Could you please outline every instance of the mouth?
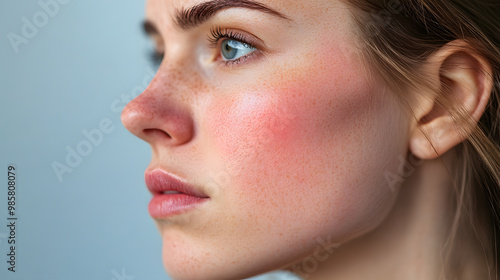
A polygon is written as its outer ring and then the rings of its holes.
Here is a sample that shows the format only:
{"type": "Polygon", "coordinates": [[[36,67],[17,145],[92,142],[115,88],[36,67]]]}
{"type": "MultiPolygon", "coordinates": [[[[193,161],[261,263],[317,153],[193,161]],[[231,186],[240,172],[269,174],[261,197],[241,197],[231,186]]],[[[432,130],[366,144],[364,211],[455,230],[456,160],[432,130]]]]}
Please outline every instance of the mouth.
{"type": "Polygon", "coordinates": [[[147,186],[153,197],[148,206],[149,213],[153,218],[162,219],[168,218],[197,208],[210,199],[201,189],[189,184],[184,180],[173,175],[161,169],[153,169],[155,170],[145,172],[145,181],[147,186]]]}

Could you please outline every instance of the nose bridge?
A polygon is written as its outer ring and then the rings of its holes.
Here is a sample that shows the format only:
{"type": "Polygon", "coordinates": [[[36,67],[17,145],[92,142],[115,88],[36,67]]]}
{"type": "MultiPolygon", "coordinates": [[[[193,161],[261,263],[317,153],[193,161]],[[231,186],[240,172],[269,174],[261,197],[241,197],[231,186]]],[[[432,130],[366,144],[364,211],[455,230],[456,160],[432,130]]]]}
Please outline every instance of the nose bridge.
{"type": "Polygon", "coordinates": [[[152,144],[163,143],[161,144],[178,145],[187,142],[193,137],[194,131],[192,112],[194,101],[194,93],[200,80],[193,70],[190,70],[187,64],[182,62],[170,63],[163,62],[155,76],[143,93],[129,103],[125,108],[122,114],[122,121],[127,129],[140,138],[152,144]]]}
{"type": "MultiPolygon", "coordinates": [[[[149,85],[151,91],[161,90],[164,94],[168,94],[170,98],[183,100],[183,101],[188,103],[189,99],[194,97],[205,86],[202,78],[202,74],[194,58],[178,56],[173,53],[169,57],[165,56],[165,60],[158,70],[154,78],[149,85]]],[[[148,92],[147,88],[144,92],[148,92]]]]}
{"type": "Polygon", "coordinates": [[[170,62],[172,63],[164,62],[160,67],[156,75],[150,84],[152,90],[160,89],[166,94],[168,93],[172,98],[179,97],[184,92],[189,88],[192,82],[188,74],[190,70],[186,67],[185,63],[181,62],[176,63],[170,62]]]}

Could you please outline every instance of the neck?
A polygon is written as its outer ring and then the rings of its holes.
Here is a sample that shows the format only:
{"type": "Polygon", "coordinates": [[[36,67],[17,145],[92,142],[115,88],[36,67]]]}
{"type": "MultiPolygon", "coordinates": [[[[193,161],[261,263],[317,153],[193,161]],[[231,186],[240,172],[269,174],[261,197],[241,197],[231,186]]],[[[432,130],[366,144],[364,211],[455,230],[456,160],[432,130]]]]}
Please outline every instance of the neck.
{"type": "MultiPolygon", "coordinates": [[[[484,275],[485,267],[485,260],[481,248],[472,238],[464,238],[461,234],[459,255],[455,254],[447,255],[447,245],[453,246],[452,238],[452,229],[456,213],[456,208],[453,200],[455,191],[447,170],[452,170],[456,157],[452,152],[437,160],[426,161],[419,165],[413,174],[405,180],[399,190],[398,199],[392,211],[383,223],[374,231],[341,246],[337,248],[330,258],[321,264],[317,269],[304,277],[309,280],[354,279],[406,279],[410,280],[425,279],[488,279],[488,274],[484,275]],[[458,267],[452,264],[456,264],[459,256],[462,262],[458,267]]],[[[456,232],[461,232],[459,227],[456,232]]]]}

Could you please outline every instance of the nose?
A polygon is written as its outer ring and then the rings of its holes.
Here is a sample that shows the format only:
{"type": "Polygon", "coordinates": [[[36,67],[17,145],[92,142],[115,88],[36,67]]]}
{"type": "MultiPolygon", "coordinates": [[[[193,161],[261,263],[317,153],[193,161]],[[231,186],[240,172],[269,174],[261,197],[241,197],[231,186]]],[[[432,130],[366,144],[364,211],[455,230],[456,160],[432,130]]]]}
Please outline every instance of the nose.
{"type": "Polygon", "coordinates": [[[188,142],[193,138],[194,130],[192,115],[189,110],[189,104],[186,98],[180,98],[181,93],[178,86],[166,76],[161,76],[159,71],[145,91],[138,96],[127,105],[122,112],[121,117],[122,123],[131,133],[153,145],[164,145],[175,146],[184,144],[188,142]]]}

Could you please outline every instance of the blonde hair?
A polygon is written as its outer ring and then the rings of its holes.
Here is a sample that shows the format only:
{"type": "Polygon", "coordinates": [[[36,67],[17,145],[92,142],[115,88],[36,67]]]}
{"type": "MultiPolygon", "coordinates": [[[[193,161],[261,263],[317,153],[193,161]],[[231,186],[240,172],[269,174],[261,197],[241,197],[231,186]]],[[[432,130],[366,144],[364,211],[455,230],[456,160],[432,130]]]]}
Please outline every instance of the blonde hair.
{"type": "MultiPolygon", "coordinates": [[[[376,71],[374,72],[398,97],[411,113],[411,97],[403,94],[424,84],[422,73],[418,71],[430,56],[445,45],[456,40],[461,40],[467,43],[473,51],[491,64],[492,70],[493,89],[487,108],[474,131],[465,134],[466,139],[458,148],[461,166],[452,172],[456,192],[456,217],[451,230],[452,236],[446,247],[448,256],[459,247],[459,239],[456,235],[457,228],[468,228],[481,244],[490,265],[490,279],[497,279],[500,265],[500,248],[498,242],[500,238],[500,80],[500,2],[496,0],[400,0],[344,0],[355,9],[353,15],[362,43],[363,55],[376,71]]],[[[470,117],[464,114],[465,110],[450,107],[450,101],[446,95],[436,101],[453,116],[459,125],[463,120],[470,121],[470,117]]],[[[461,264],[455,260],[447,264],[456,267],[461,264]]]]}

